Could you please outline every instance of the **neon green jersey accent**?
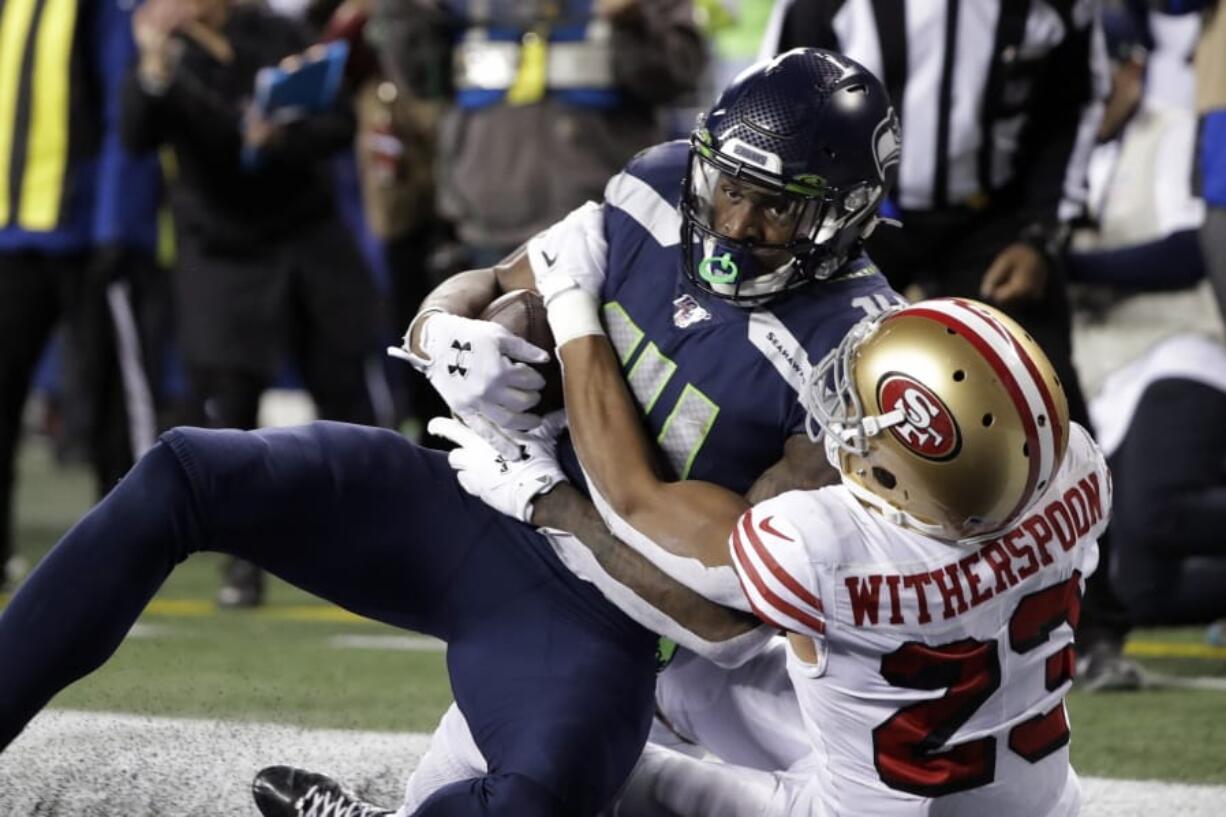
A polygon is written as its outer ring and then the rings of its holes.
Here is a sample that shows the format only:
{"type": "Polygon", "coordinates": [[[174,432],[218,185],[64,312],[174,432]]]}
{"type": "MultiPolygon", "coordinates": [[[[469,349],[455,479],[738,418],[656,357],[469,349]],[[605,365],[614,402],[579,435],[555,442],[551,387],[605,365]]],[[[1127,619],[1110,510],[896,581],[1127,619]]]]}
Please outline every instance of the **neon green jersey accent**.
{"type": "Polygon", "coordinates": [[[726,253],[722,256],[712,256],[703,259],[699,266],[699,274],[702,279],[712,284],[727,284],[735,282],[739,275],[739,269],[736,263],[732,260],[731,253],[726,253]],[[719,271],[713,269],[718,265],[719,271]]]}
{"type": "MultiPolygon", "coordinates": [[[[645,334],[618,302],[607,302],[603,307],[606,328],[623,367],[630,365],[626,377],[632,393],[644,412],[651,412],[676,372],[677,364],[662,353],[655,342],[644,342],[645,334]]],[[[711,429],[719,412],[719,406],[693,385],[686,384],[679,398],[670,411],[657,437],[658,442],[675,472],[682,480],[687,476],[711,429]]]]}

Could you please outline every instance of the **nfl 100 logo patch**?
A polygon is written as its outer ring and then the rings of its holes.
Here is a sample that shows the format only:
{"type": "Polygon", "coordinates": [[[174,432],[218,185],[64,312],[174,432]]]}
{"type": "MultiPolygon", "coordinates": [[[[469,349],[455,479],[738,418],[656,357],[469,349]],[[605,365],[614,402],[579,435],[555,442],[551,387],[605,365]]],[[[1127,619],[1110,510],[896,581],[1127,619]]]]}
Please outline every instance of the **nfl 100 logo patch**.
{"type": "Polygon", "coordinates": [[[712,316],[705,308],[700,305],[694,297],[685,293],[673,301],[674,308],[673,319],[675,326],[683,329],[708,319],[712,316]]]}

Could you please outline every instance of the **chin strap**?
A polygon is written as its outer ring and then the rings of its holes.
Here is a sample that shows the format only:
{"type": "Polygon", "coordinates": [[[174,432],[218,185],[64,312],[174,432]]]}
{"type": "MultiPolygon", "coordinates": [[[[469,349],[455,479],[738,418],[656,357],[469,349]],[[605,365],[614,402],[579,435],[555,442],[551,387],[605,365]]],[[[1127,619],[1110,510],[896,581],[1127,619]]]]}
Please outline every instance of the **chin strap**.
{"type": "Polygon", "coordinates": [[[941,526],[924,522],[891,504],[885,499],[843,474],[842,483],[856,498],[876,511],[888,521],[898,526],[914,530],[922,534],[943,540],[949,540],[948,532],[941,526]]]}
{"type": "MultiPolygon", "coordinates": [[[[867,450],[866,440],[879,434],[890,427],[900,424],[906,419],[904,410],[900,408],[880,415],[872,415],[861,418],[858,422],[846,425],[838,424],[831,427],[843,443],[852,445],[855,449],[854,453],[864,454],[867,450]],[[858,439],[861,443],[857,444],[858,439]]],[[[845,447],[839,445],[829,432],[824,435],[827,458],[833,467],[839,468],[838,453],[845,447]]]]}
{"type": "Polygon", "coordinates": [[[902,220],[882,215],[878,212],[871,219],[867,221],[863,230],[860,235],[860,241],[863,242],[868,240],[880,225],[884,225],[896,228],[903,228],[902,220]]]}
{"type": "MultiPolygon", "coordinates": [[[[890,523],[942,540],[948,539],[947,531],[940,526],[927,523],[899,508],[854,480],[845,471],[840,458],[843,449],[828,433],[825,437],[825,448],[828,461],[840,474],[842,483],[853,496],[876,511],[890,523]]],[[[867,439],[905,421],[905,412],[900,408],[883,414],[864,417],[860,422],[852,426],[840,429],[840,434],[845,442],[856,437],[867,439]]]]}
{"type": "Polygon", "coordinates": [[[895,425],[901,424],[906,419],[904,410],[900,408],[880,415],[866,416],[861,422],[864,437],[870,438],[895,425]]]}

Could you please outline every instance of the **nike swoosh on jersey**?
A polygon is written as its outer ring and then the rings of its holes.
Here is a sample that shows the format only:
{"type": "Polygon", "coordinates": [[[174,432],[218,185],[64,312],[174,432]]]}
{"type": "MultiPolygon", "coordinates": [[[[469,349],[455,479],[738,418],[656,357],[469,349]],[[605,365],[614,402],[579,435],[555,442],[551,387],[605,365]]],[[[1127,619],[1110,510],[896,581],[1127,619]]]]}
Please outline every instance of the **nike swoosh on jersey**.
{"type": "Polygon", "coordinates": [[[795,541],[790,537],[773,527],[770,523],[774,516],[768,516],[759,523],[759,529],[766,533],[789,542],[795,541]]]}

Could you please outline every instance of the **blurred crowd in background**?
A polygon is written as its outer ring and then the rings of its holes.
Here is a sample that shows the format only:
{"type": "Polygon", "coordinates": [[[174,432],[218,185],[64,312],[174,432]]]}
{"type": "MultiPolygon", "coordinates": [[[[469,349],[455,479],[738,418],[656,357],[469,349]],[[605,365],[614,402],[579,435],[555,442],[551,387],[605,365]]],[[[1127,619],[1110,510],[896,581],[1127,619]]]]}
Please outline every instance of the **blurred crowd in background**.
{"type": "MultiPolygon", "coordinates": [[[[104,494],[165,427],[181,423],[240,428],[315,417],[397,427],[416,438],[443,406],[418,374],[385,358],[429,290],[457,270],[492,264],[587,199],[600,199],[604,184],[638,150],[665,139],[685,137],[718,88],[753,61],[799,45],[838,49],[881,74],[902,119],[902,171],[889,213],[901,226],[879,230],[868,249],[895,287],[909,295],[963,295],[993,301],[1014,315],[1047,348],[1067,388],[1074,419],[1094,428],[1114,468],[1119,503],[1103,566],[1088,590],[1078,646],[1087,679],[1101,688],[1134,686],[1140,679],[1119,653],[1128,630],[1142,623],[1211,623],[1226,617],[1226,356],[1221,344],[1226,295],[1226,6],[1218,0],[1035,0],[1047,16],[1003,0],[150,0],[7,0],[0,5],[0,573],[9,587],[28,569],[11,521],[15,452],[24,432],[49,435],[61,460],[89,462],[104,494]],[[260,68],[298,66],[330,42],[347,46],[340,92],[322,110],[272,111],[257,103],[260,68]],[[272,401],[290,389],[311,400],[272,401]]],[[[262,603],[263,580],[250,565],[228,564],[217,602],[238,608],[262,603]]]]}

